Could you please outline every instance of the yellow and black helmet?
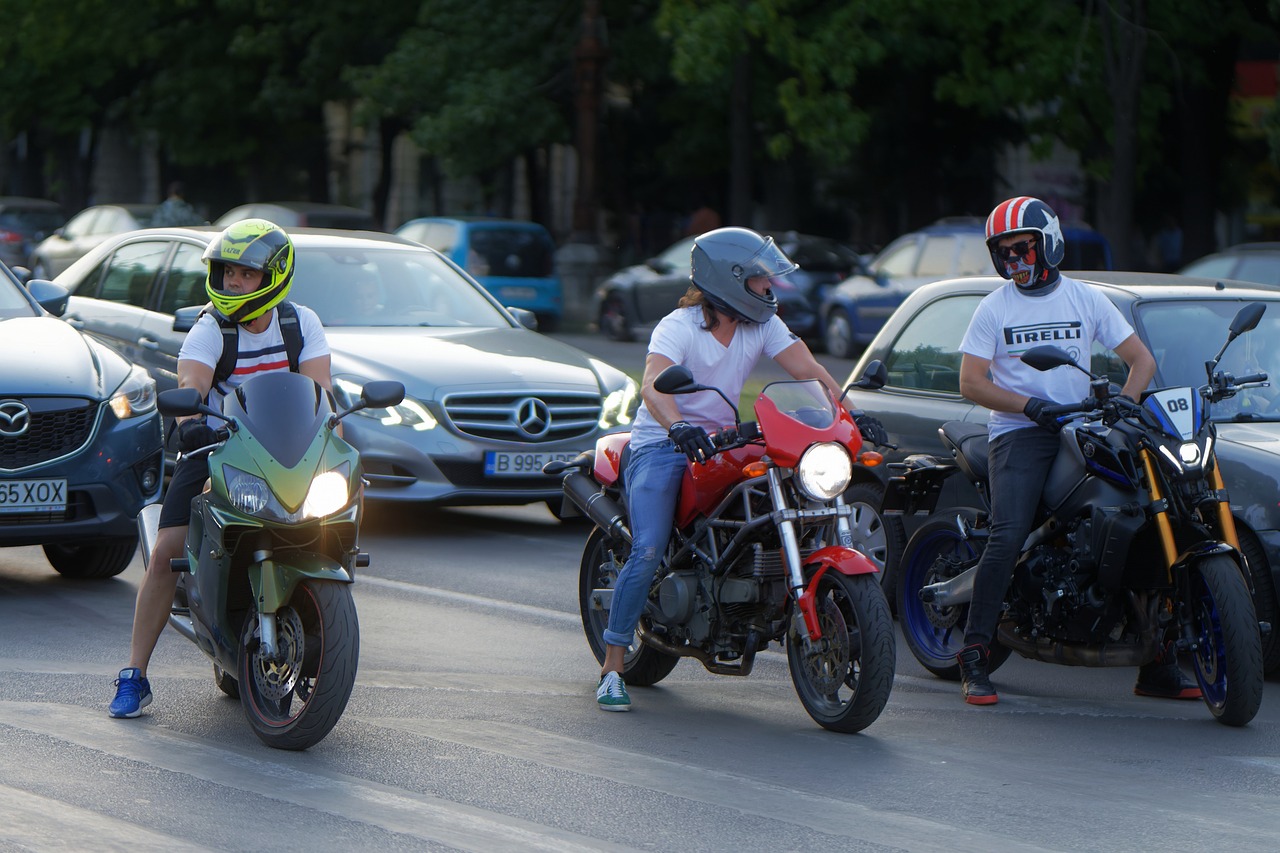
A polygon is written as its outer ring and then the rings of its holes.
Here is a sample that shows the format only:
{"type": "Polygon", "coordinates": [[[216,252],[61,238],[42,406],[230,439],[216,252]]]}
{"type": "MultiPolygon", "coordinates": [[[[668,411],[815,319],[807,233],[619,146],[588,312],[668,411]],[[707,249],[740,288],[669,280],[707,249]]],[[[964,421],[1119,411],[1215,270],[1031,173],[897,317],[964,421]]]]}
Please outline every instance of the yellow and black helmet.
{"type": "Polygon", "coordinates": [[[294,247],[288,235],[279,227],[265,219],[247,219],[229,225],[208,247],[202,258],[209,265],[206,286],[207,295],[218,312],[236,323],[245,323],[263,315],[285,299],[290,289],[294,267],[294,247]],[[224,289],[224,273],[227,262],[262,271],[265,279],[257,291],[241,294],[231,293],[224,289]]]}

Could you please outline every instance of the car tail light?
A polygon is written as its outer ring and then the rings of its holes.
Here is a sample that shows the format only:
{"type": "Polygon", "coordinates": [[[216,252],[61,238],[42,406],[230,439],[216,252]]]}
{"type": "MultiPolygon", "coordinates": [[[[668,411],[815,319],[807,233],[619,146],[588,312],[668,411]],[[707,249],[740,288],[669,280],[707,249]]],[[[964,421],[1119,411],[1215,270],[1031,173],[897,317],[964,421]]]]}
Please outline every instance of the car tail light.
{"type": "Polygon", "coordinates": [[[5,230],[0,230],[0,242],[7,243],[20,243],[24,241],[22,235],[16,232],[5,230]]]}

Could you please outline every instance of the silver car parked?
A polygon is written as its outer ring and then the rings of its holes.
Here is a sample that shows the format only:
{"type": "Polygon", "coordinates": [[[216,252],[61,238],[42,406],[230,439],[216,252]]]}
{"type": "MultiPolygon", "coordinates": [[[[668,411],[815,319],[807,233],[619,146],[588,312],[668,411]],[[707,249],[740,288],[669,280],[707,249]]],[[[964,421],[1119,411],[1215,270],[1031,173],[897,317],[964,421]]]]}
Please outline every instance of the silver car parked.
{"type": "MultiPolygon", "coordinates": [[[[290,230],[298,257],[290,299],[318,312],[331,348],[334,389],[341,405],[352,403],[368,380],[392,379],[406,384],[404,403],[392,409],[366,411],[343,422],[347,439],[360,450],[370,498],[462,504],[517,504],[547,501],[555,512],[560,506],[560,485],[540,472],[547,460],[569,458],[593,446],[599,434],[627,427],[638,403],[635,383],[622,372],[574,348],[529,330],[463,271],[435,251],[391,235],[300,228],[290,230]]],[[[203,251],[220,229],[208,226],[141,230],[109,239],[56,279],[72,292],[67,319],[147,368],[161,391],[176,385],[176,359],[185,334],[206,302],[203,251]]],[[[513,312],[532,324],[531,314],[513,312]]]]}

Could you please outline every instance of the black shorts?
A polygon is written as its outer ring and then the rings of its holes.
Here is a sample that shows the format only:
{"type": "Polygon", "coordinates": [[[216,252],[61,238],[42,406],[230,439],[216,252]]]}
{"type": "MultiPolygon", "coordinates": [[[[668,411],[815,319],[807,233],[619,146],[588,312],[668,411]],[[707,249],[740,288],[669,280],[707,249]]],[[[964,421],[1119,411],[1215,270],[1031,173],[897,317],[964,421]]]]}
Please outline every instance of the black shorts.
{"type": "Polygon", "coordinates": [[[185,526],[189,524],[191,513],[191,501],[203,490],[205,481],[209,478],[208,454],[204,453],[195,458],[183,457],[178,461],[163,499],[158,528],[164,528],[185,526]]]}

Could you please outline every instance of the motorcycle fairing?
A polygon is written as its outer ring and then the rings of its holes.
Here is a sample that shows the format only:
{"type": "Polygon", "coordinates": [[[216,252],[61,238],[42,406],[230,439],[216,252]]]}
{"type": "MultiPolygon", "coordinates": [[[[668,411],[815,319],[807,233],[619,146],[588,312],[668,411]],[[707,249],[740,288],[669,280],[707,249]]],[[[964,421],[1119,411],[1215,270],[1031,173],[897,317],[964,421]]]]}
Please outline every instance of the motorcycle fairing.
{"type": "Polygon", "coordinates": [[[823,442],[836,442],[847,448],[852,459],[857,459],[862,443],[861,436],[847,411],[833,403],[827,389],[816,380],[770,382],[755,403],[754,408],[761,432],[766,440],[771,458],[781,467],[794,468],[805,451],[812,444],[823,442]],[[769,393],[770,389],[791,388],[807,388],[813,386],[814,405],[803,411],[782,411],[769,393]]]}
{"type": "Polygon", "coordinates": [[[1156,390],[1145,396],[1143,403],[1144,408],[1154,416],[1162,431],[1171,438],[1189,441],[1199,432],[1203,421],[1203,403],[1199,394],[1189,387],[1176,387],[1156,390]]]}

